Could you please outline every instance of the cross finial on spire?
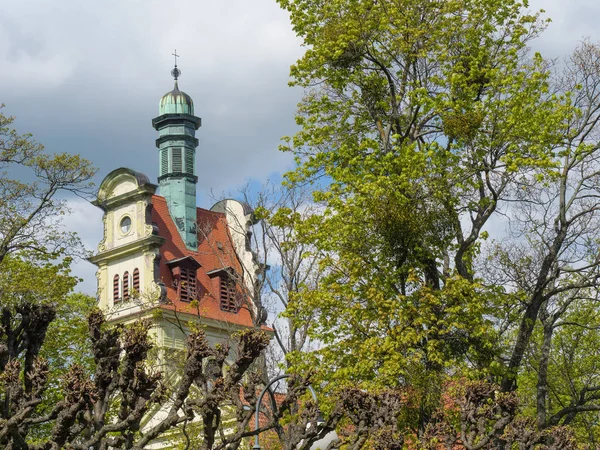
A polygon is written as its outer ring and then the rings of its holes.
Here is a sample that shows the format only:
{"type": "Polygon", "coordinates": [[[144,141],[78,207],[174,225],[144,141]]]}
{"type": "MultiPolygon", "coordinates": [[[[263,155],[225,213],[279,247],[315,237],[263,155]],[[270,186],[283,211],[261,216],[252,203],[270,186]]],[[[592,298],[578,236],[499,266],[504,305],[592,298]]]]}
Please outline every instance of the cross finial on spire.
{"type": "Polygon", "coordinates": [[[171,72],[171,74],[174,78],[176,82],[177,81],[179,76],[181,73],[181,72],[177,67],[177,59],[180,55],[177,54],[176,50],[175,48],[175,52],[172,55],[174,56],[175,62],[174,68],[171,72]]]}

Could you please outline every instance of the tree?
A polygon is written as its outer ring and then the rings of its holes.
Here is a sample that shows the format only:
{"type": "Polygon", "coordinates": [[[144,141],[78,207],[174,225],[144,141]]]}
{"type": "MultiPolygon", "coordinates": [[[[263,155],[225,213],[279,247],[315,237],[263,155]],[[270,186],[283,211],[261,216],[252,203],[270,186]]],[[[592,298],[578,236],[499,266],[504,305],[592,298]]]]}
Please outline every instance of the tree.
{"type": "MultiPolygon", "coordinates": [[[[528,351],[543,342],[534,340],[537,325],[543,328],[552,347],[552,330],[569,328],[567,317],[579,317],[576,327],[594,329],[577,314],[594,301],[597,284],[597,160],[598,62],[596,45],[584,44],[566,64],[568,72],[561,77],[556,66],[528,50],[528,43],[543,31],[545,20],[524,10],[527,5],[518,1],[329,1],[279,0],[308,49],[292,70],[292,83],[307,89],[296,120],[302,129],[283,146],[295,154],[299,165],[288,177],[289,183],[315,183],[314,199],[322,206],[322,214],[295,226],[299,237],[319,249],[324,277],[316,290],[302,294],[292,314],[317,314],[311,333],[324,347],[296,366],[316,365],[332,390],[356,384],[368,390],[387,385],[408,388],[418,399],[412,419],[405,419],[407,429],[424,433],[440,400],[447,373],[466,370],[476,377],[492,377],[506,393],[516,391],[528,351]],[[509,215],[515,240],[500,235],[487,245],[491,220],[509,215]],[[482,264],[488,252],[493,254],[487,269],[482,264]]],[[[544,381],[548,350],[541,351],[538,361],[528,360],[539,370],[536,413],[539,429],[568,422],[575,413],[596,410],[595,387],[587,380],[561,409],[553,402],[551,420],[547,414],[549,381],[544,381]]]]}
{"type": "Polygon", "coordinates": [[[482,310],[480,294],[471,268],[480,233],[518,169],[549,165],[551,157],[538,138],[526,140],[531,135],[547,137],[554,114],[551,103],[541,98],[547,77],[541,60],[523,62],[526,42],[543,26],[535,16],[521,15],[519,3],[461,2],[354,2],[284,2],[280,3],[290,11],[295,29],[312,47],[291,71],[296,83],[306,87],[319,83],[323,88],[310,90],[300,107],[299,123],[303,128],[290,143],[303,163],[290,179],[295,182],[323,175],[332,180],[314,196],[327,206],[317,233],[312,225],[304,233],[331,255],[327,263],[333,272],[315,299],[330,321],[321,325],[321,337],[328,343],[340,336],[351,336],[344,345],[364,347],[353,356],[366,370],[380,377],[390,371],[388,382],[397,382],[403,367],[420,360],[430,367],[442,367],[446,352],[469,348],[480,337],[482,310]],[[383,358],[364,358],[374,347],[390,355],[388,367],[375,367],[383,358]],[[469,229],[460,218],[466,213],[471,218],[469,229]]]}
{"type": "MultiPolygon", "coordinates": [[[[61,219],[68,210],[65,198],[58,198],[63,194],[85,195],[91,190],[91,178],[95,172],[90,163],[78,156],[63,154],[51,155],[44,152],[43,146],[35,142],[30,134],[20,135],[12,126],[15,118],[6,116],[0,112],[0,274],[0,313],[2,318],[0,331],[3,341],[0,351],[0,365],[2,371],[20,355],[24,374],[34,370],[36,356],[41,352],[54,360],[52,376],[58,377],[75,360],[85,363],[80,357],[80,325],[89,310],[91,298],[69,295],[78,280],[70,274],[71,255],[81,256],[84,251],[77,236],[63,227],[61,219]],[[41,346],[51,323],[54,323],[43,350],[41,346]],[[68,341],[70,348],[62,348],[68,341]]],[[[47,391],[48,404],[58,397],[60,388],[53,384],[47,391]]],[[[26,389],[33,389],[29,379],[25,378],[26,389]]]]}
{"type": "MultiPolygon", "coordinates": [[[[301,318],[281,315],[302,291],[310,291],[317,286],[322,275],[318,269],[318,255],[310,244],[300,240],[295,229],[297,224],[315,215],[317,206],[313,203],[310,190],[267,182],[255,193],[246,188],[240,191],[243,201],[224,199],[217,201],[218,209],[226,213],[231,238],[238,250],[238,255],[231,246],[226,249],[210,237],[211,224],[197,223],[199,233],[211,248],[212,253],[223,267],[233,267],[229,275],[240,291],[241,307],[250,309],[256,326],[267,324],[268,312],[276,317],[270,324],[273,328],[277,355],[272,355],[271,365],[285,364],[284,355],[304,350],[308,342],[308,327],[311,321],[310,316],[301,318]],[[240,248],[251,254],[251,258],[239,258],[240,248]],[[241,208],[246,208],[247,215],[240,214],[241,208]]],[[[272,366],[271,375],[278,373],[278,369],[272,366]]]]}
{"type": "MultiPolygon", "coordinates": [[[[231,348],[225,345],[213,350],[209,347],[203,332],[199,330],[188,337],[187,356],[181,380],[172,389],[161,383],[161,374],[153,371],[148,362],[148,351],[153,347],[148,332],[151,325],[149,321],[138,322],[126,327],[107,327],[99,310],[89,315],[89,328],[94,365],[93,373],[87,373],[81,364],[73,364],[62,380],[63,397],[50,407],[41,408],[47,386],[60,381],[49,377],[52,361],[39,357],[39,350],[43,345],[48,324],[52,321],[54,312],[50,307],[38,308],[28,305],[19,309],[19,327],[21,331],[13,342],[18,352],[5,359],[0,371],[2,381],[1,392],[3,403],[0,442],[5,448],[36,449],[71,448],[75,449],[142,448],[173,427],[192,420],[198,415],[203,423],[203,443],[200,448],[224,448],[237,442],[249,433],[245,428],[252,415],[243,408],[239,385],[247,369],[268,343],[268,338],[261,332],[249,330],[238,335],[235,362],[224,371],[224,364],[231,348]],[[225,437],[216,433],[221,430],[220,409],[227,400],[239,406],[239,414],[243,415],[238,427],[225,437]],[[143,419],[153,406],[165,407],[166,414],[141,432],[143,419]],[[212,381],[207,378],[203,359],[213,357],[220,372],[212,381]],[[49,433],[38,432],[42,427],[49,427],[49,433]],[[200,393],[192,393],[191,389],[194,384],[200,393]]],[[[11,335],[5,332],[2,337],[2,349],[11,348],[11,335]]]]}
{"type": "MultiPolygon", "coordinates": [[[[596,182],[600,168],[598,164],[599,78],[598,72],[600,53],[598,45],[584,41],[565,62],[564,70],[557,73],[550,89],[565,96],[567,105],[574,109],[567,118],[564,136],[553,146],[556,156],[555,167],[547,172],[535,171],[519,178],[512,194],[511,219],[511,238],[495,246],[489,258],[495,268],[486,272],[492,276],[490,281],[507,288],[497,304],[504,310],[517,311],[505,327],[508,367],[502,382],[504,390],[516,389],[519,380],[534,391],[538,427],[543,428],[558,424],[566,425],[589,420],[596,416],[588,413],[600,410],[596,393],[598,389],[596,359],[588,349],[599,338],[595,311],[599,270],[598,247],[598,192],[596,182]],[[534,375],[520,370],[524,364],[532,369],[534,375]]],[[[594,427],[584,426],[585,434],[594,427]]],[[[588,433],[588,440],[597,439],[588,433]]]]}
{"type": "Polygon", "coordinates": [[[322,276],[318,266],[319,255],[311,245],[300,240],[294,227],[315,215],[317,206],[312,202],[309,190],[268,184],[255,196],[255,216],[260,220],[254,228],[253,243],[257,257],[267,269],[262,275],[261,288],[262,303],[276,316],[272,324],[277,350],[273,356],[273,363],[283,365],[289,368],[290,362],[285,356],[304,351],[309,346],[308,329],[312,321],[312,315],[299,316],[285,315],[285,311],[293,306],[302,292],[308,292],[316,289],[322,276]]]}
{"type": "Polygon", "coordinates": [[[66,201],[58,195],[69,193],[77,195],[91,194],[92,185],[90,181],[95,172],[90,162],[77,155],[70,155],[66,153],[50,155],[44,152],[44,147],[33,140],[31,134],[19,134],[12,126],[14,119],[0,112],[0,265],[7,255],[26,251],[33,255],[52,255],[56,257],[67,254],[74,254],[82,250],[80,243],[75,234],[62,228],[60,218],[69,210],[66,201]],[[19,179],[10,178],[18,173],[19,179]]]}

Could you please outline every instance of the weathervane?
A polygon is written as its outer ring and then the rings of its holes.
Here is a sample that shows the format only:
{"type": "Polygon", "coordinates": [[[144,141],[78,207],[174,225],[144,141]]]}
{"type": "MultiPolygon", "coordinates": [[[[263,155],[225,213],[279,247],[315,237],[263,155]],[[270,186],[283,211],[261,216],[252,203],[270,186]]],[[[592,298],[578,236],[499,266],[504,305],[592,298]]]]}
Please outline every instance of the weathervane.
{"type": "Polygon", "coordinates": [[[175,52],[172,55],[174,56],[175,62],[174,68],[171,72],[171,74],[177,82],[179,75],[180,77],[181,72],[177,67],[177,57],[181,56],[177,54],[175,48],[175,52]]]}

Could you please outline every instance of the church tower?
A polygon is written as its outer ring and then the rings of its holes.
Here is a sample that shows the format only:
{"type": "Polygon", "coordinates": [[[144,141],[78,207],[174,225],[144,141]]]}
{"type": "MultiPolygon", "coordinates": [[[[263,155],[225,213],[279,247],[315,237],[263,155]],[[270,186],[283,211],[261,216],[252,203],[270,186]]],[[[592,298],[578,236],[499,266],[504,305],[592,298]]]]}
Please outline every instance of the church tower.
{"type": "Polygon", "coordinates": [[[206,327],[207,336],[213,343],[222,342],[237,330],[255,325],[259,314],[253,302],[256,274],[259,269],[255,256],[248,246],[248,238],[255,220],[252,209],[245,203],[230,199],[220,201],[207,210],[196,206],[196,150],[198,143],[195,133],[202,121],[194,115],[194,105],[190,96],[179,90],[178,83],[180,72],[176,64],[171,73],[175,78],[173,90],[162,96],[159,106],[159,115],[151,121],[158,133],[157,146],[158,187],[147,176],[133,169],[124,167],[113,170],[102,181],[94,204],[103,210],[104,233],[97,252],[88,260],[98,266],[98,306],[107,313],[110,321],[124,323],[151,316],[156,323],[155,331],[157,345],[167,348],[184,348],[185,332],[172,324],[200,322],[206,327]],[[160,315],[152,314],[157,309],[162,311],[160,315]]]}
{"type": "Polygon", "coordinates": [[[183,241],[188,249],[197,251],[198,245],[196,222],[197,218],[196,209],[196,189],[197,179],[195,167],[198,140],[195,136],[195,131],[201,126],[201,118],[194,116],[194,105],[190,96],[178,89],[178,78],[181,73],[176,64],[171,73],[174,77],[174,89],[163,96],[160,101],[159,110],[159,116],[152,120],[152,124],[159,134],[156,145],[159,150],[159,175],[158,180],[161,195],[166,199],[170,215],[175,223],[183,241]]]}

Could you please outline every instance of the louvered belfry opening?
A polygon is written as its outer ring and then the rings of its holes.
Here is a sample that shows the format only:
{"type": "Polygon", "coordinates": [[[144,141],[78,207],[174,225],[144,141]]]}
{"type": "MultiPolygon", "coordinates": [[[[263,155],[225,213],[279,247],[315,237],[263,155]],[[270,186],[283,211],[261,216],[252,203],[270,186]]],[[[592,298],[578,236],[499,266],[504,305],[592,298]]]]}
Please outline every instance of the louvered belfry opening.
{"type": "Polygon", "coordinates": [[[113,300],[115,304],[121,300],[119,293],[120,295],[120,279],[119,275],[115,275],[113,281],[113,300]]]}
{"type": "Polygon", "coordinates": [[[171,172],[176,173],[180,173],[183,171],[182,168],[182,148],[178,147],[174,147],[176,148],[172,148],[172,165],[171,172]]]}
{"type": "Polygon", "coordinates": [[[140,290],[140,276],[139,269],[135,268],[133,272],[132,286],[137,296],[139,296],[140,290]]]}
{"type": "Polygon", "coordinates": [[[126,271],[123,276],[123,298],[124,300],[128,300],[129,298],[129,273],[126,271]]]}
{"type": "Polygon", "coordinates": [[[194,174],[194,156],[195,150],[189,148],[185,150],[185,172],[190,174],[194,174]]]}
{"type": "Polygon", "coordinates": [[[160,165],[161,163],[160,172],[160,176],[166,175],[169,171],[168,158],[168,151],[169,150],[165,149],[161,151],[161,156],[160,165]]]}
{"type": "Polygon", "coordinates": [[[235,282],[227,275],[223,274],[220,278],[220,307],[222,311],[237,313],[239,310],[240,305],[239,304],[236,286],[235,282]]]}

